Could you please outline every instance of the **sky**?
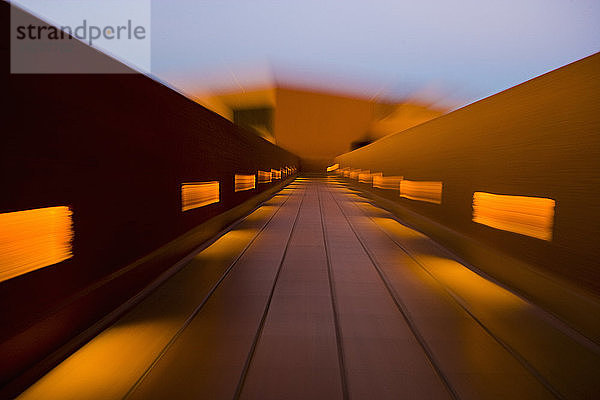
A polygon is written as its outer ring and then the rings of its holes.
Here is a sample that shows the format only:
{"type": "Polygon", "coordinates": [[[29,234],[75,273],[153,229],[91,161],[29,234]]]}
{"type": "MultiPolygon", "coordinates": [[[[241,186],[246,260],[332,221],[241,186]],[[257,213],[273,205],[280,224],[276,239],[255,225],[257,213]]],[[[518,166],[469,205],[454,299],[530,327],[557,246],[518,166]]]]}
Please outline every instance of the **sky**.
{"type": "Polygon", "coordinates": [[[417,92],[443,96],[460,103],[468,103],[488,96],[600,50],[600,0],[410,0],[345,0],[341,1],[315,0],[290,1],[240,0],[203,1],[185,0],[155,1],[152,5],[152,73],[178,87],[193,92],[217,80],[229,77],[250,85],[270,72],[283,81],[296,80],[317,86],[356,86],[358,90],[381,95],[405,95],[417,92]]]}
{"type": "Polygon", "coordinates": [[[272,82],[356,93],[370,97],[393,98],[419,96],[452,108],[470,103],[592,54],[600,50],[600,0],[313,0],[151,0],[151,75],[191,95],[218,88],[239,87],[246,89],[272,82]]]}

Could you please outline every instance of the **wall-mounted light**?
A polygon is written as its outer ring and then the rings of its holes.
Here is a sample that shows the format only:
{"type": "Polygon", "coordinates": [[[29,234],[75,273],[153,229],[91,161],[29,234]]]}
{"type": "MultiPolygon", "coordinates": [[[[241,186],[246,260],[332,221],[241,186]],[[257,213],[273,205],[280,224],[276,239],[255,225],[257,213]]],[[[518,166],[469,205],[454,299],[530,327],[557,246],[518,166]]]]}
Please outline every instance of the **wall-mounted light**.
{"type": "Polygon", "coordinates": [[[256,175],[249,175],[235,174],[235,181],[234,188],[235,192],[249,190],[254,189],[256,185],[256,175]]]}
{"type": "Polygon", "coordinates": [[[549,198],[508,195],[502,195],[476,191],[473,195],[473,221],[490,227],[533,237],[548,241],[552,241],[555,204],[555,201],[549,198]]]}
{"type": "Polygon", "coordinates": [[[182,211],[186,211],[192,209],[205,206],[214,203],[219,202],[219,181],[211,181],[209,182],[197,182],[183,183],[181,186],[181,197],[182,211]]]}
{"type": "Polygon", "coordinates": [[[258,182],[259,184],[264,183],[270,183],[272,180],[272,176],[270,171],[260,171],[259,169],[258,174],[258,182]]]}
{"type": "Polygon", "coordinates": [[[72,241],[74,236],[71,209],[66,206],[55,206],[0,214],[0,282],[26,273],[35,270],[52,265],[73,257],[72,248],[72,241]]]}
{"type": "Polygon", "coordinates": [[[373,187],[381,189],[392,190],[400,190],[400,183],[404,178],[401,176],[392,176],[374,175],[372,180],[373,184],[373,187]]]}
{"type": "Polygon", "coordinates": [[[413,200],[441,204],[442,200],[442,187],[443,185],[441,181],[417,181],[401,180],[400,185],[400,196],[413,200]]]}

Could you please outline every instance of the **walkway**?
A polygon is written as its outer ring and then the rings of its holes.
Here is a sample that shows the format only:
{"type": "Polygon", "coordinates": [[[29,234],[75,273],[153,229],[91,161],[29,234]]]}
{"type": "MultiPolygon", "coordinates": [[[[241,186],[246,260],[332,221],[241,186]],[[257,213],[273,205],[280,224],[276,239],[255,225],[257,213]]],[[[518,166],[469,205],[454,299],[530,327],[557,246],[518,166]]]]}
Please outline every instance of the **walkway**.
{"type": "Polygon", "coordinates": [[[475,273],[427,237],[399,223],[392,215],[368,202],[335,178],[299,178],[197,255],[139,305],[39,381],[21,396],[25,399],[298,399],[510,399],[589,398],[600,392],[600,353],[596,345],[589,343],[548,314],[499,285],[475,273]]]}

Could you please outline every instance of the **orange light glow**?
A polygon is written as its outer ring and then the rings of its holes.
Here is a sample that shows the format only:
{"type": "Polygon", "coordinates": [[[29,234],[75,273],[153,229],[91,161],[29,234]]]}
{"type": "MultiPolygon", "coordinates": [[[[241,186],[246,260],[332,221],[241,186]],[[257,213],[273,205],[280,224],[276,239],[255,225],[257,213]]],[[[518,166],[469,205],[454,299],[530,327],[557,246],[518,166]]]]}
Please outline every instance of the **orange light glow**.
{"type": "Polygon", "coordinates": [[[260,171],[259,169],[258,174],[258,182],[259,184],[264,183],[270,183],[272,180],[272,176],[270,171],[260,171]]]}
{"type": "MultiPolygon", "coordinates": [[[[349,174],[349,178],[354,179],[358,179],[359,174],[364,171],[360,170],[362,169],[351,169],[349,174]]],[[[364,172],[368,172],[370,171],[366,171],[364,172]]]]}
{"type": "Polygon", "coordinates": [[[327,172],[332,172],[338,169],[339,169],[339,164],[335,163],[337,164],[330,165],[332,166],[327,167],[327,172]]]}
{"type": "Polygon", "coordinates": [[[277,179],[281,179],[281,171],[279,170],[271,169],[271,173],[272,179],[276,180],[277,179]]]}
{"type": "Polygon", "coordinates": [[[71,243],[74,235],[72,227],[72,211],[67,206],[57,206],[0,214],[0,282],[26,273],[38,269],[61,262],[73,256],[71,243]]]}
{"type": "Polygon", "coordinates": [[[240,175],[236,174],[235,177],[235,183],[234,188],[235,192],[254,189],[256,185],[256,176],[254,175],[240,175]]]}
{"type": "Polygon", "coordinates": [[[374,177],[378,177],[382,176],[382,173],[370,173],[370,171],[364,171],[360,173],[359,172],[358,178],[359,182],[369,184],[371,184],[374,178],[374,177]]]}
{"type": "Polygon", "coordinates": [[[482,224],[498,229],[526,235],[548,241],[552,240],[555,204],[554,200],[547,198],[493,194],[482,192],[475,192],[473,196],[473,221],[482,224]]]}
{"type": "Polygon", "coordinates": [[[400,190],[400,183],[404,177],[400,176],[387,176],[385,177],[381,175],[376,175],[378,176],[373,176],[373,187],[382,189],[393,190],[400,190]]]}
{"type": "Polygon", "coordinates": [[[402,180],[400,183],[400,196],[413,200],[428,202],[437,204],[441,204],[442,200],[442,182],[438,181],[416,181],[402,180]]]}
{"type": "Polygon", "coordinates": [[[186,211],[192,209],[202,207],[214,203],[219,202],[219,181],[211,181],[209,182],[199,182],[185,183],[181,185],[182,211],[186,211]]]}

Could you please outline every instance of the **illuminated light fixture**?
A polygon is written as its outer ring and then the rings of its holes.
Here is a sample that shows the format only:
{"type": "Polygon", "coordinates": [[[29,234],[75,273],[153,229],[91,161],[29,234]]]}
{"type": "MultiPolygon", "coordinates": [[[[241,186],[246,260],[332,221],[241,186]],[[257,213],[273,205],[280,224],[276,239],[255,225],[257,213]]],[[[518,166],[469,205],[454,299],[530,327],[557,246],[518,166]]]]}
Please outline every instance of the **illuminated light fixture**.
{"type": "Polygon", "coordinates": [[[366,183],[370,182],[372,178],[371,175],[370,170],[363,170],[359,172],[357,178],[359,182],[366,183]]]}
{"type": "Polygon", "coordinates": [[[387,176],[385,177],[381,175],[374,175],[372,181],[373,187],[381,189],[392,190],[400,190],[400,183],[403,179],[403,176],[387,176]]]}
{"type": "Polygon", "coordinates": [[[370,173],[370,171],[364,171],[360,173],[359,172],[358,178],[359,182],[369,184],[372,182],[375,177],[382,176],[382,173],[370,173]]]}
{"type": "Polygon", "coordinates": [[[281,171],[279,170],[271,169],[271,173],[272,179],[281,179],[281,171]]]}
{"type": "Polygon", "coordinates": [[[327,168],[327,172],[332,172],[337,170],[338,168],[339,170],[339,164],[337,163],[332,165],[328,167],[327,168]]]}
{"type": "Polygon", "coordinates": [[[400,180],[400,196],[413,200],[428,202],[437,204],[441,204],[442,200],[442,182],[438,181],[418,181],[400,180]]]}
{"type": "Polygon", "coordinates": [[[349,173],[349,178],[352,179],[358,179],[358,175],[363,171],[360,169],[351,169],[349,173]]]}
{"type": "Polygon", "coordinates": [[[211,181],[209,182],[199,182],[183,183],[181,187],[182,211],[186,211],[192,209],[202,207],[211,204],[219,202],[219,181],[211,181]]]}
{"type": "Polygon", "coordinates": [[[256,176],[254,175],[246,175],[236,174],[235,177],[235,183],[234,188],[235,192],[254,189],[256,184],[256,176]]]}
{"type": "Polygon", "coordinates": [[[548,198],[494,194],[483,192],[475,192],[473,196],[473,221],[494,228],[537,238],[548,241],[552,241],[555,204],[554,200],[548,198]]]}
{"type": "Polygon", "coordinates": [[[72,212],[68,206],[57,206],[6,213],[0,214],[0,282],[22,275],[28,272],[52,265],[73,257],[72,248],[72,241],[74,236],[72,218],[72,212]]]}
{"type": "Polygon", "coordinates": [[[259,184],[264,183],[270,183],[272,180],[271,172],[269,171],[260,171],[259,169],[258,174],[258,182],[259,184]]]}

